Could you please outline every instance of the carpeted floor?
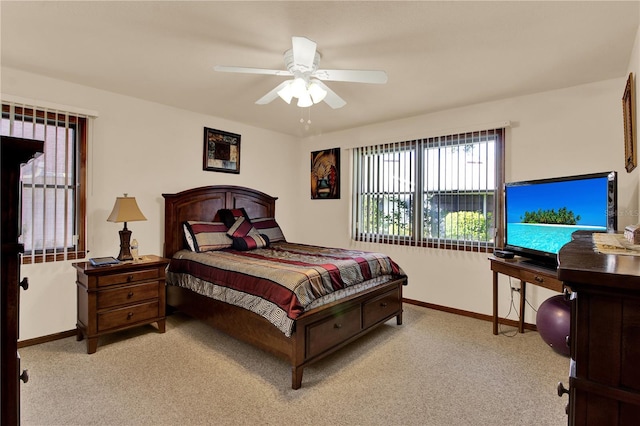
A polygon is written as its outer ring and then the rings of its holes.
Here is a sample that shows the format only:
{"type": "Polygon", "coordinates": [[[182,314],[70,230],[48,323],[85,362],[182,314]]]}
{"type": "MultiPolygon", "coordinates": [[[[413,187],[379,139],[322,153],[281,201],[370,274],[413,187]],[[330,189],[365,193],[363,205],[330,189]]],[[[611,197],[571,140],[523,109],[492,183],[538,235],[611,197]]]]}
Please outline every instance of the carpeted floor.
{"type": "Polygon", "coordinates": [[[490,332],[492,323],[405,304],[404,324],[398,327],[393,320],[333,355],[305,369],[301,390],[290,389],[290,367],[283,361],[224,335],[192,319],[179,315],[168,317],[166,334],[160,334],[150,325],[101,338],[96,354],[86,355],[86,342],[69,338],[21,349],[22,366],[29,369],[30,382],[22,385],[22,425],[89,425],[94,424],[215,425],[257,424],[336,425],[563,425],[567,420],[564,409],[567,399],[558,397],[555,390],[558,381],[568,382],[569,360],[551,350],[534,331],[516,335],[511,328],[497,337],[490,332]]]}

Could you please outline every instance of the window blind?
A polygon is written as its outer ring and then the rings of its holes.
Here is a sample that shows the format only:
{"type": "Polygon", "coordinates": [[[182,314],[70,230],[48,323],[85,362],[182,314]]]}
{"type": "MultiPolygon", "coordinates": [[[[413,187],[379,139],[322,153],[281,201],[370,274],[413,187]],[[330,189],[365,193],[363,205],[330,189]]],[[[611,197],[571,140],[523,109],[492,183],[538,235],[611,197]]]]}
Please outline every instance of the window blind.
{"type": "Polygon", "coordinates": [[[352,237],[358,241],[415,245],[462,250],[483,251],[493,245],[495,230],[495,213],[500,211],[497,205],[503,181],[503,150],[504,128],[499,128],[357,148],[353,150],[353,198],[352,237]]]}
{"type": "Polygon", "coordinates": [[[82,258],[85,254],[84,232],[85,220],[84,167],[87,138],[87,123],[89,116],[55,109],[43,108],[30,104],[2,101],[2,135],[11,136],[44,141],[43,154],[31,160],[21,168],[21,234],[20,241],[24,246],[23,263],[31,263],[82,258]]]}

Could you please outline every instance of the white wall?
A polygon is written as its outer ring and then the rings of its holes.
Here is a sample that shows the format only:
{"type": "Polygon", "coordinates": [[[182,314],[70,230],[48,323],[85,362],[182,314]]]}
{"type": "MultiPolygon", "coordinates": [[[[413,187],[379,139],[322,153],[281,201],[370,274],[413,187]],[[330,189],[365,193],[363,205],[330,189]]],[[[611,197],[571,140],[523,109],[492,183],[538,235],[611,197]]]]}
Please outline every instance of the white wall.
{"type": "MultiPolygon", "coordinates": [[[[284,135],[208,116],[10,69],[2,68],[2,93],[97,111],[100,115],[95,121],[89,152],[87,214],[90,257],[117,256],[119,249],[119,231],[123,225],[106,222],[116,197],[126,193],[135,197],[148,221],[128,223],[134,237],[139,241],[141,254],[162,254],[164,209],[162,194],[204,185],[229,184],[252,187],[279,198],[277,203],[278,215],[287,234],[287,223],[292,221],[296,202],[291,167],[297,160],[296,152],[298,140],[284,135]],[[241,168],[240,175],[202,171],[204,126],[241,134],[241,168]]],[[[30,289],[21,293],[20,318],[20,341],[74,329],[76,322],[75,274],[70,262],[56,262],[47,264],[23,265],[22,275],[29,277],[30,289]]]]}
{"type": "MultiPolygon", "coordinates": [[[[506,181],[512,181],[616,170],[619,176],[619,228],[637,222],[638,180],[633,174],[627,174],[624,165],[623,127],[620,101],[627,78],[622,78],[488,103],[370,126],[306,139],[299,160],[301,176],[308,172],[309,152],[342,146],[342,183],[340,200],[310,200],[309,183],[303,181],[298,189],[301,216],[306,218],[309,225],[300,236],[305,242],[333,246],[347,246],[389,253],[409,275],[409,283],[403,294],[408,298],[483,314],[492,313],[491,274],[486,254],[374,244],[356,243],[349,238],[351,192],[349,179],[351,152],[349,148],[459,132],[507,121],[512,122],[506,138],[506,181]]],[[[527,298],[535,308],[555,292],[528,285],[527,298]]],[[[505,315],[509,308],[508,300],[510,293],[506,277],[501,277],[499,315],[505,315]]],[[[529,309],[524,319],[535,324],[535,314],[529,309]]],[[[510,318],[517,318],[513,312],[510,318]]]]}

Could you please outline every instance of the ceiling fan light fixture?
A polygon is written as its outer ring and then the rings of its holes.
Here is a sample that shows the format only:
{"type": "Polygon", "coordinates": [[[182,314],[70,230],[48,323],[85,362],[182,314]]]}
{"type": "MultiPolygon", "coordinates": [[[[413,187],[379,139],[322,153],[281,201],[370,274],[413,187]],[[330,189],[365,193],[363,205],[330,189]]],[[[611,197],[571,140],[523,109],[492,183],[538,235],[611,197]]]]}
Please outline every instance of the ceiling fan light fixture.
{"type": "Polygon", "coordinates": [[[316,104],[322,101],[323,101],[327,94],[327,91],[322,88],[321,86],[314,82],[310,83],[308,91],[311,97],[314,104],[316,104]]]}
{"type": "Polygon", "coordinates": [[[288,104],[290,104],[293,97],[293,90],[292,85],[290,82],[277,92],[278,96],[288,104]]]}
{"type": "Polygon", "coordinates": [[[263,105],[267,104],[279,97],[289,104],[295,96],[298,100],[298,106],[307,107],[323,101],[333,109],[341,108],[347,103],[322,81],[336,81],[362,83],[383,84],[387,82],[387,75],[384,71],[372,70],[351,70],[319,69],[318,66],[322,55],[317,50],[317,43],[305,37],[292,36],[292,48],[284,52],[284,63],[287,70],[283,70],[217,65],[213,68],[217,71],[252,74],[261,74],[279,76],[289,76],[294,78],[281,83],[255,102],[256,104],[263,105]]]}
{"type": "Polygon", "coordinates": [[[302,78],[298,77],[293,80],[290,85],[292,90],[293,97],[295,97],[299,99],[307,94],[307,85],[306,81],[302,78]]]}
{"type": "Polygon", "coordinates": [[[298,99],[297,106],[300,107],[309,107],[313,105],[313,102],[311,97],[308,92],[305,91],[298,99]]]}

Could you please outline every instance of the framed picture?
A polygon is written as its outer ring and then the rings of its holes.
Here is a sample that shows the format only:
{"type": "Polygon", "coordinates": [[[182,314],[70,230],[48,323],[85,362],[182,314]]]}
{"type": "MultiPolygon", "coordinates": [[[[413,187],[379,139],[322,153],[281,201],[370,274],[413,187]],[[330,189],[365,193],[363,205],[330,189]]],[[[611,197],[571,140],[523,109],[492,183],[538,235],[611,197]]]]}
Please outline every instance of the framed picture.
{"type": "Polygon", "coordinates": [[[241,135],[204,127],[204,141],[203,170],[208,171],[213,171],[240,174],[240,149],[241,135]]]}
{"type": "Polygon", "coordinates": [[[311,199],[340,199],[340,148],[333,148],[333,149],[311,152],[311,199]]]}
{"type": "Polygon", "coordinates": [[[631,172],[637,165],[636,152],[636,123],[635,100],[635,88],[633,74],[630,72],[626,85],[622,100],[623,108],[624,130],[625,156],[625,167],[627,172],[631,172]]]}

